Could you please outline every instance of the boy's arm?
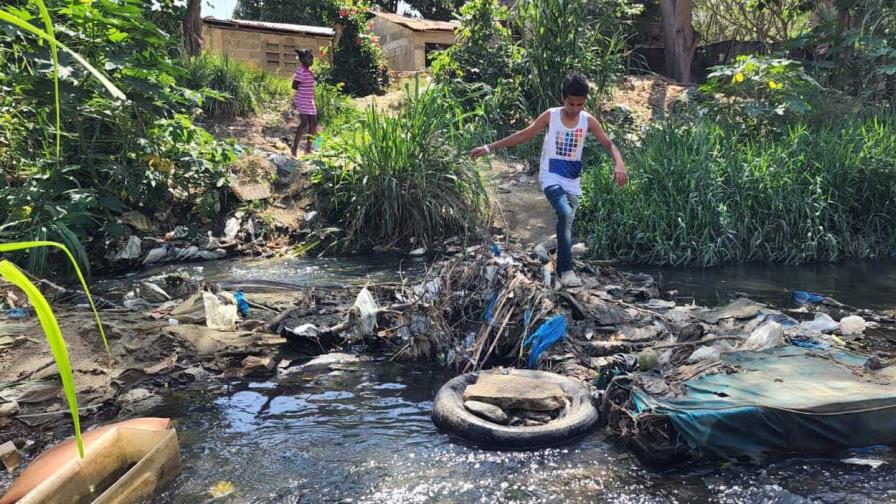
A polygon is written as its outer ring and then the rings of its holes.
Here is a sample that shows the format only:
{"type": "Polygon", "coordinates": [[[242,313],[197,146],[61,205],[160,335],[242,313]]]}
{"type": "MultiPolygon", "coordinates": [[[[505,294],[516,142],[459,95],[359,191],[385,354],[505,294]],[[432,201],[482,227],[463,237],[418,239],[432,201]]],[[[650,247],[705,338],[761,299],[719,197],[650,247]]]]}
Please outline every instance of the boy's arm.
{"type": "Polygon", "coordinates": [[[531,140],[548,126],[550,119],[550,112],[545,112],[524,129],[510,135],[491,144],[475,148],[470,152],[470,156],[474,159],[488,154],[493,150],[515,146],[527,142],[531,140]]]}
{"type": "Polygon", "coordinates": [[[627,183],[628,179],[627,169],[626,168],[620,152],[613,142],[606,134],[595,117],[590,115],[588,117],[589,130],[607,151],[613,159],[615,167],[614,170],[614,176],[616,184],[621,187],[627,183]]]}

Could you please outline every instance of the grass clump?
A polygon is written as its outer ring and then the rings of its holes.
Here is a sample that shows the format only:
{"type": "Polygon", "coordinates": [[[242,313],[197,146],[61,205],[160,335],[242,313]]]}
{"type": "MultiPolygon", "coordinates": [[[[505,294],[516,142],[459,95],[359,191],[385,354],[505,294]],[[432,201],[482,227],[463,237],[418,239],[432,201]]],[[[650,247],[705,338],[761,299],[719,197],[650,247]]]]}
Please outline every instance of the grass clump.
{"type": "Polygon", "coordinates": [[[252,68],[227,56],[205,53],[185,61],[187,71],[186,84],[189,88],[202,90],[205,97],[202,107],[207,117],[214,120],[229,120],[236,117],[254,114],[273,101],[284,100],[292,95],[290,81],[252,68]]]}
{"type": "Polygon", "coordinates": [[[456,101],[444,99],[441,88],[420,89],[419,85],[409,90],[405,106],[393,115],[372,106],[363,111],[355,126],[325,135],[315,180],[319,186],[318,196],[332,222],[340,222],[346,231],[347,244],[354,246],[409,243],[413,239],[426,244],[455,235],[471,236],[477,233],[486,213],[486,196],[480,173],[462,148],[470,142],[468,125],[469,113],[464,112],[456,101]]]}
{"type": "Polygon", "coordinates": [[[724,125],[708,120],[674,120],[649,130],[641,144],[624,150],[631,175],[631,184],[621,191],[612,186],[606,168],[595,162],[584,178],[585,194],[579,220],[580,234],[588,239],[592,252],[601,257],[615,257],[631,262],[678,266],[693,265],[707,266],[726,262],[767,261],[791,263],[876,257],[896,253],[896,116],[887,114],[853,117],[822,124],[796,123],[775,134],[754,137],[733,125],[724,125]]]}

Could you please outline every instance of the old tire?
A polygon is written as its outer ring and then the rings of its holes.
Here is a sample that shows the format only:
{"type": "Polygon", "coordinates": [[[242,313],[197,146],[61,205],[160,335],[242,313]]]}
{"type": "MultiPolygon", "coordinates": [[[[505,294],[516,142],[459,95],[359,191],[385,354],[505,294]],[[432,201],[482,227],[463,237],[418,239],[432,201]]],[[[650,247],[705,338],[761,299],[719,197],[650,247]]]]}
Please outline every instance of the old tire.
{"type": "Polygon", "coordinates": [[[561,444],[583,436],[593,431],[599,420],[598,412],[592,403],[588,388],[581,382],[556,374],[531,370],[507,369],[508,374],[555,383],[569,395],[570,403],[565,415],[545,425],[533,426],[511,426],[495,424],[470,413],[463,405],[463,393],[466,387],[476,382],[478,378],[479,373],[469,373],[456,377],[448,382],[440,389],[433,402],[432,419],[436,426],[450,434],[477,445],[489,448],[521,450],[539,448],[561,444]]]}

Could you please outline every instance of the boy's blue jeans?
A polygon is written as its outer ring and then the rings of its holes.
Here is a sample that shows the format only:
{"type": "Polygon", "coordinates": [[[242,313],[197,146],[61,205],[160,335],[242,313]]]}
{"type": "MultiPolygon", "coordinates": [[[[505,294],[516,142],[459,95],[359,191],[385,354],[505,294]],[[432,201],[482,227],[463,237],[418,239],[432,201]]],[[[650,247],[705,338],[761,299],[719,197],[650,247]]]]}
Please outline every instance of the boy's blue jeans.
{"type": "Polygon", "coordinates": [[[560,185],[553,185],[544,188],[544,192],[554,209],[556,214],[557,256],[557,270],[558,274],[573,270],[572,251],[572,230],[576,209],[579,204],[579,196],[568,193],[560,185]]]}

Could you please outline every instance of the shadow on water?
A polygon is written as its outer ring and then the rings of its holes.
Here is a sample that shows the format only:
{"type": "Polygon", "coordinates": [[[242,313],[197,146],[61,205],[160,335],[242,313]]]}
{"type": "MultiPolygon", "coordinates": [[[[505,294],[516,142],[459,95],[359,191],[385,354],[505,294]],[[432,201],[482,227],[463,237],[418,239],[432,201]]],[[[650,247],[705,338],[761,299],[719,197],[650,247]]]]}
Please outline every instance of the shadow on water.
{"type": "Polygon", "coordinates": [[[648,469],[624,449],[596,434],[565,447],[527,452],[484,451],[457,443],[433,427],[429,417],[432,396],[451,374],[433,367],[409,366],[385,362],[365,362],[342,370],[280,382],[241,382],[218,389],[175,392],[153,414],[177,419],[185,473],[153,502],[199,503],[209,501],[208,489],[220,481],[233,482],[235,493],[219,501],[265,503],[298,502],[689,502],[863,502],[896,500],[896,457],[890,454],[835,454],[825,457],[766,461],[760,464],[694,464],[669,470],[648,469]],[[869,456],[890,462],[877,469],[841,463],[841,457],[869,456]]]}

